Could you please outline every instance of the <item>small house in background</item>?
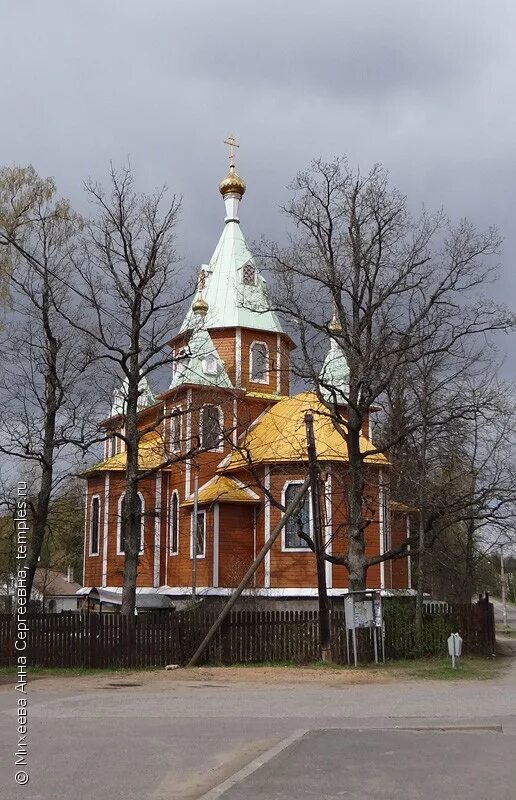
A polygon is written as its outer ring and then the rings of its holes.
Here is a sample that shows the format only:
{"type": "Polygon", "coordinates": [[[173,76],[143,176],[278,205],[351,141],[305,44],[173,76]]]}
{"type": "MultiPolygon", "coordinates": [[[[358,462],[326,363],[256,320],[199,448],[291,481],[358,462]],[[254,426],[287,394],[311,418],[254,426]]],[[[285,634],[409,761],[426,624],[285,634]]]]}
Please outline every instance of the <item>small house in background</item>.
{"type": "Polygon", "coordinates": [[[78,609],[77,593],[81,588],[81,584],[73,580],[73,569],[69,566],[66,574],[47,568],[41,567],[36,569],[33,587],[32,599],[40,603],[43,611],[47,613],[59,613],[65,611],[74,611],[78,609]]]}
{"type": "MultiPolygon", "coordinates": [[[[62,612],[77,611],[79,607],[77,592],[82,588],[80,583],[73,581],[73,568],[69,566],[66,574],[56,570],[44,567],[38,567],[35,573],[29,609],[30,612],[60,613],[62,612]]],[[[15,574],[10,574],[0,586],[0,613],[11,613],[13,609],[16,586],[15,574]]]]}

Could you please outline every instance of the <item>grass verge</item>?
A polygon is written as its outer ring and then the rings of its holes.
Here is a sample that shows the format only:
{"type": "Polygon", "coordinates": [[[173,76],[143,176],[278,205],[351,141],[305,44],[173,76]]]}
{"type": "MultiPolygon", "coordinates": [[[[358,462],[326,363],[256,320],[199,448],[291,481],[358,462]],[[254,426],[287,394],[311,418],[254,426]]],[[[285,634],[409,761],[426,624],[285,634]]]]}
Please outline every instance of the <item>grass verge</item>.
{"type": "MultiPolygon", "coordinates": [[[[450,658],[424,658],[402,661],[390,661],[386,663],[361,665],[357,668],[328,662],[314,662],[306,664],[300,664],[293,662],[266,662],[228,666],[216,665],[202,667],[212,677],[224,679],[225,674],[235,676],[240,670],[242,675],[251,670],[272,670],[276,677],[283,677],[283,673],[292,672],[291,678],[295,681],[295,673],[305,672],[320,673],[323,680],[325,675],[346,675],[352,684],[354,677],[367,684],[368,678],[373,682],[419,680],[487,680],[496,678],[505,669],[506,659],[466,656],[458,661],[457,667],[453,670],[450,658]]],[[[33,667],[29,669],[29,678],[34,677],[87,677],[98,676],[107,677],[164,673],[164,668],[130,669],[46,668],[33,667]]],[[[166,673],[180,679],[182,675],[186,676],[192,671],[180,669],[173,673],[166,673]]],[[[0,674],[6,676],[15,674],[15,668],[2,667],[0,674]]]]}
{"type": "Polygon", "coordinates": [[[502,660],[490,657],[474,656],[465,656],[458,660],[454,669],[449,658],[441,658],[431,657],[408,660],[390,661],[378,664],[365,664],[355,668],[350,666],[321,661],[308,664],[298,664],[293,662],[250,664],[241,666],[250,667],[308,669],[327,671],[341,671],[349,673],[369,673],[373,676],[384,674],[393,679],[405,680],[409,679],[418,680],[485,680],[495,678],[503,671],[505,664],[502,660]]]}
{"type": "MultiPolygon", "coordinates": [[[[99,668],[77,667],[41,667],[27,665],[29,681],[32,676],[50,677],[55,676],[78,677],[98,676],[121,675],[128,675],[136,672],[143,673],[162,672],[162,667],[134,668],[99,668]]],[[[17,667],[0,667],[0,675],[16,675],[17,667]]]]}

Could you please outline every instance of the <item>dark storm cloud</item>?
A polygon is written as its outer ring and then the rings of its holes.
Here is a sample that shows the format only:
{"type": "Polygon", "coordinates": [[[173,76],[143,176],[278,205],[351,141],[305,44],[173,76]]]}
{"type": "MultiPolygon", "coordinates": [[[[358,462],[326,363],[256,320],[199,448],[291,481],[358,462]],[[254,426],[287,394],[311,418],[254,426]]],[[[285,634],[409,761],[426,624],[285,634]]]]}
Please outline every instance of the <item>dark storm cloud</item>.
{"type": "Polygon", "coordinates": [[[516,239],[513,233],[516,123],[514,96],[516,5],[512,0],[390,0],[319,0],[250,0],[234,3],[155,0],[26,1],[17,4],[0,0],[2,99],[0,163],[33,163],[41,173],[55,175],[62,192],[84,209],[81,182],[87,175],[104,176],[111,159],[120,165],[129,156],[140,184],[147,189],[164,182],[185,196],[180,245],[187,266],[209,258],[220,230],[223,210],[215,188],[226,167],[223,139],[232,132],[240,140],[239,167],[249,186],[241,216],[249,238],[283,235],[284,223],[277,210],[289,179],[314,156],[344,153],[363,169],[380,160],[415,206],[444,207],[454,217],[470,215],[479,226],[497,222],[505,238],[504,275],[498,294],[513,305],[516,288],[512,265],[516,251],[516,239]]]}

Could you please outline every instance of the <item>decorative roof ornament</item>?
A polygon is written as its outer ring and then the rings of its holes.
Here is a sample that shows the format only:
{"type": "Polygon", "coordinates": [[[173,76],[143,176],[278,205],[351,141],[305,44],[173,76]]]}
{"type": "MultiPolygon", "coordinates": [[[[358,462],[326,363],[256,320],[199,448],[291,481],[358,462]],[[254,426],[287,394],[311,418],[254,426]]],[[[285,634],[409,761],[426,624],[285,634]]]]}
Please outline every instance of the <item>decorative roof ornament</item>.
{"type": "Polygon", "coordinates": [[[220,192],[224,198],[228,195],[233,194],[238,195],[240,199],[246,191],[246,185],[242,178],[235,172],[235,152],[234,148],[239,146],[233,136],[230,136],[223,142],[229,146],[229,174],[220,182],[219,187],[220,192]]]}

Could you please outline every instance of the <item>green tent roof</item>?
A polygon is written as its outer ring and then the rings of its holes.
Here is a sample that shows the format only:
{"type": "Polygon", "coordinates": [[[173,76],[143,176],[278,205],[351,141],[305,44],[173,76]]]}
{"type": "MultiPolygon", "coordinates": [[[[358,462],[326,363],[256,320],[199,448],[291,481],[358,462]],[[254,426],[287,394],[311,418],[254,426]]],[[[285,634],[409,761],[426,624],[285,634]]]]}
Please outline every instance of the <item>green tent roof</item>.
{"type": "Polygon", "coordinates": [[[219,355],[207,330],[199,326],[200,322],[198,315],[195,319],[195,327],[184,349],[184,355],[175,364],[173,378],[169,389],[175,389],[182,385],[189,384],[232,388],[232,384],[226,371],[225,366],[219,355]]]}
{"type": "MultiPolygon", "coordinates": [[[[204,326],[209,329],[232,327],[242,327],[273,332],[283,332],[278,319],[270,308],[265,281],[259,273],[247,245],[238,220],[228,219],[213,255],[208,265],[202,265],[205,272],[205,287],[202,294],[209,307],[204,326]],[[247,264],[246,277],[252,276],[254,269],[254,281],[252,285],[243,280],[243,269],[247,264]]],[[[191,307],[181,327],[181,332],[193,328],[196,322],[191,307]]]]}

